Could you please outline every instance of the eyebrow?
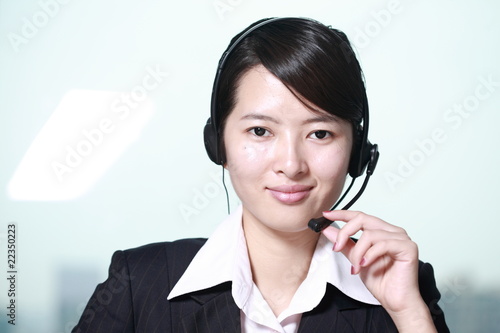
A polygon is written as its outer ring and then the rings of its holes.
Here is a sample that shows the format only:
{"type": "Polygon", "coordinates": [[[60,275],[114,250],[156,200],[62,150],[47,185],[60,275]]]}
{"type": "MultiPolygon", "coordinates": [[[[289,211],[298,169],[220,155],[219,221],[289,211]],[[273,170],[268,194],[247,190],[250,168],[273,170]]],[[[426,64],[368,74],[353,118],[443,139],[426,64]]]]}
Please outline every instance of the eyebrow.
{"type": "Polygon", "coordinates": [[[336,116],[329,114],[322,114],[308,119],[304,121],[304,124],[316,123],[323,122],[339,122],[338,116],[337,118],[336,116]]]}
{"type": "MultiPolygon", "coordinates": [[[[325,122],[339,122],[338,118],[336,116],[329,114],[322,114],[305,120],[302,124],[307,124],[325,122]]],[[[250,113],[241,117],[241,120],[251,119],[252,120],[260,120],[269,121],[278,124],[281,122],[279,120],[273,117],[267,115],[255,113],[250,113]]]]}
{"type": "Polygon", "coordinates": [[[280,122],[276,119],[272,117],[266,115],[254,113],[251,113],[247,114],[242,117],[241,116],[241,120],[251,119],[252,120],[261,120],[270,121],[275,123],[279,123],[280,122]]]}

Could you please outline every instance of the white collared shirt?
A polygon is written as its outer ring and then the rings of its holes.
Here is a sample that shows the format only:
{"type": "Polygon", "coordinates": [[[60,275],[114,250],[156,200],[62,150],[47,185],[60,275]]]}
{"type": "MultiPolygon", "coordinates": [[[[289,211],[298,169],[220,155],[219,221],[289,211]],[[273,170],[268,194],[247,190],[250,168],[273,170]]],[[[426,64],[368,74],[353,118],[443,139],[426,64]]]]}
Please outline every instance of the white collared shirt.
{"type": "MultiPolygon", "coordinates": [[[[232,295],[236,304],[241,310],[241,322],[242,332],[273,332],[292,333],[296,332],[299,326],[302,313],[312,310],[320,303],[326,291],[327,282],[331,284],[348,296],[359,301],[370,304],[380,304],[367,289],[358,275],[350,275],[351,264],[342,253],[332,251],[332,245],[324,235],[320,235],[311,263],[308,274],[297,290],[288,307],[277,318],[253,281],[242,223],[242,205],[222,222],[196,255],[182,276],[169,294],[168,299],[196,291],[206,289],[232,280],[232,295]]],[[[293,278],[293,266],[289,272],[284,272],[284,279],[288,275],[293,278]]]]}

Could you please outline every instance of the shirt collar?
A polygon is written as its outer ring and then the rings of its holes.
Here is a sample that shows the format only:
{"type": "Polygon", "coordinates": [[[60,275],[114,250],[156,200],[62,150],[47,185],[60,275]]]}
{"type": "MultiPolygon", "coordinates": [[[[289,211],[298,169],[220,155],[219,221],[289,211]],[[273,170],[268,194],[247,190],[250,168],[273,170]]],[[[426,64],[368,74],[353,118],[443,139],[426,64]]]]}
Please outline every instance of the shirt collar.
{"type": "MultiPolygon", "coordinates": [[[[229,281],[233,281],[232,294],[239,309],[243,308],[249,297],[253,286],[252,277],[246,244],[242,226],[242,207],[241,205],[221,223],[195,256],[186,270],[168,296],[169,300],[178,296],[209,288],[229,281]]],[[[307,277],[294,295],[303,302],[296,302],[292,300],[290,308],[284,312],[295,313],[294,304],[302,304],[300,313],[311,310],[319,303],[325,292],[327,283],[332,284],[349,297],[368,304],[380,304],[364,285],[359,276],[350,274],[351,265],[347,258],[341,253],[332,251],[332,245],[326,237],[321,235],[318,241],[307,277]],[[311,300],[311,304],[306,305],[303,300],[311,300]]]]}
{"type": "MultiPolygon", "coordinates": [[[[243,255],[235,251],[239,246],[243,232],[242,227],[242,206],[240,205],[237,209],[222,222],[208,239],[195,256],[184,273],[171,291],[168,297],[169,300],[175,297],[215,286],[228,281],[233,281],[233,273],[236,269],[237,259],[243,255]]],[[[242,258],[246,258],[248,264],[248,255],[245,253],[242,258]]]]}

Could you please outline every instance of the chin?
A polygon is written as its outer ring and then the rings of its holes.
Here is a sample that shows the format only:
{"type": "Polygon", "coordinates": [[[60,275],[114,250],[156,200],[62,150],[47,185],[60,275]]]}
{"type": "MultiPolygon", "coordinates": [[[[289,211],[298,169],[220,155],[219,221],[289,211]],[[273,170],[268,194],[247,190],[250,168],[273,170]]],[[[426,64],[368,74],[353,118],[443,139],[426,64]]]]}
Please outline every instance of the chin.
{"type": "Polygon", "coordinates": [[[321,211],[318,209],[310,209],[311,205],[306,203],[304,203],[297,205],[283,205],[279,204],[255,205],[244,206],[244,214],[247,214],[250,219],[271,229],[281,232],[302,232],[308,229],[308,222],[313,218],[321,217],[321,211]]]}
{"type": "Polygon", "coordinates": [[[308,213],[298,213],[293,211],[289,213],[278,214],[275,216],[269,216],[267,225],[276,230],[282,232],[291,232],[289,233],[298,232],[302,232],[308,229],[308,223],[311,218],[314,218],[308,213]]]}

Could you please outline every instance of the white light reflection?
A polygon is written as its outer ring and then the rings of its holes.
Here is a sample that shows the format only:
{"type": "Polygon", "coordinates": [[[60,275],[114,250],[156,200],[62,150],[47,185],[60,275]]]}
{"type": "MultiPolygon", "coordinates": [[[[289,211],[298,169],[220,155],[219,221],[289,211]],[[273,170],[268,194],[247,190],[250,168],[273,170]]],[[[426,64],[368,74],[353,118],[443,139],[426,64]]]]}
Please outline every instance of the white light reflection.
{"type": "Polygon", "coordinates": [[[148,97],[145,89],[136,89],[129,93],[102,91],[76,90],[69,91],[63,98],[49,119],[35,138],[14,174],[8,186],[8,192],[11,198],[17,200],[54,201],[75,199],[90,190],[102,176],[140,135],[154,113],[154,105],[148,97]]]}

